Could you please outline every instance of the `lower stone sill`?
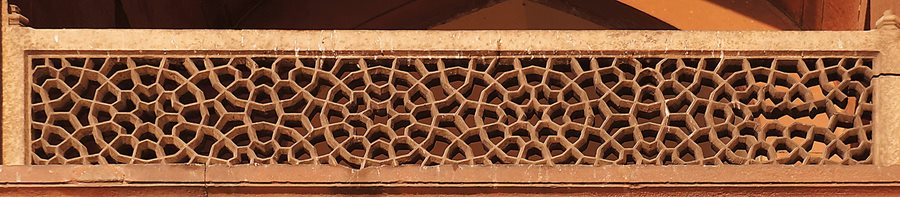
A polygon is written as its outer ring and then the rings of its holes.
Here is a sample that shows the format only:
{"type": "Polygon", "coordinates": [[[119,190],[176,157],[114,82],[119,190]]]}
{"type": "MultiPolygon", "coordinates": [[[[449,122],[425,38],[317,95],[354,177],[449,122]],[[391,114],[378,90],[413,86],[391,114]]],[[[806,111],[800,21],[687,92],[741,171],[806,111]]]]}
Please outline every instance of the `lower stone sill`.
{"type": "Polygon", "coordinates": [[[0,196],[57,196],[101,194],[106,195],[198,196],[227,195],[282,195],[293,194],[316,195],[356,194],[444,195],[586,196],[605,195],[671,196],[745,195],[752,196],[787,195],[891,195],[900,189],[900,166],[887,167],[870,165],[844,166],[791,166],[769,165],[725,166],[541,166],[507,165],[489,166],[377,167],[358,170],[326,165],[263,165],[225,166],[180,165],[50,165],[46,166],[0,166],[0,196]]]}
{"type": "Polygon", "coordinates": [[[589,187],[632,187],[636,185],[664,185],[669,186],[707,184],[715,185],[774,184],[900,184],[900,166],[853,165],[790,166],[774,165],[713,166],[665,166],[643,165],[615,166],[542,166],[520,165],[471,166],[460,165],[430,166],[372,167],[358,170],[326,165],[239,165],[235,166],[173,165],[26,165],[22,166],[0,166],[0,185],[54,185],[58,186],[71,185],[159,185],[163,186],[192,185],[231,185],[288,186],[295,185],[318,186],[394,186],[406,187],[422,185],[448,187],[506,186],[589,187]]]}

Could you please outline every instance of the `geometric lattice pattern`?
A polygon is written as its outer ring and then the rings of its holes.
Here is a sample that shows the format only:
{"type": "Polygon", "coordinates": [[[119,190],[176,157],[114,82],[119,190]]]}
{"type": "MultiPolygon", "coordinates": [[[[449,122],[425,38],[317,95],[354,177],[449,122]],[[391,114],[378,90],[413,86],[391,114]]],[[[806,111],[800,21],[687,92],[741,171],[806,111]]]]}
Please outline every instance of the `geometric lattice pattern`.
{"type": "Polygon", "coordinates": [[[31,57],[30,132],[32,164],[129,164],[154,163],[251,164],[323,164],[362,168],[375,166],[462,164],[479,165],[520,164],[553,165],[620,165],[637,164],[666,165],[825,164],[872,164],[872,60],[864,58],[700,58],[559,57],[555,58],[514,57],[422,58],[382,57],[327,58],[272,55],[268,56],[190,57],[161,56],[137,57],[31,57]]]}

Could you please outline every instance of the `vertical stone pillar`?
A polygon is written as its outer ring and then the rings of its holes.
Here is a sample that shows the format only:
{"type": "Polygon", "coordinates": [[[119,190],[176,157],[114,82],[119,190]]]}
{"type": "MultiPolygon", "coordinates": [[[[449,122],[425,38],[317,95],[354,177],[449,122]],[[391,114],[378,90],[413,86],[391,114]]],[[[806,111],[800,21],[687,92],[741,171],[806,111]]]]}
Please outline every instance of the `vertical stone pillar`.
{"type": "MultiPolygon", "coordinates": [[[[8,19],[7,10],[8,5],[8,1],[6,0],[0,0],[0,14],[0,52],[2,54],[3,43],[2,41],[4,36],[3,31],[5,31],[8,19]]],[[[3,131],[2,130],[2,125],[0,125],[0,145],[4,144],[3,143],[2,136],[3,131]]],[[[0,146],[0,164],[3,164],[3,161],[2,146],[0,146]]],[[[4,61],[3,62],[4,59],[1,54],[0,55],[0,66],[2,66],[4,61]]],[[[2,94],[0,94],[0,99],[2,99],[2,94]]],[[[0,122],[2,122],[2,118],[0,118],[0,122]]],[[[2,77],[0,77],[0,80],[2,80],[2,77]]],[[[0,105],[0,108],[2,108],[2,105],[0,105]]]]}
{"type": "Polygon", "coordinates": [[[875,108],[874,112],[873,140],[875,141],[874,156],[875,164],[883,166],[896,165],[900,164],[900,41],[900,32],[897,17],[888,9],[877,23],[875,33],[879,35],[880,39],[878,43],[872,43],[884,46],[874,61],[874,66],[876,74],[873,85],[874,91],[874,100],[875,108]]]}
{"type": "Polygon", "coordinates": [[[2,60],[2,64],[0,81],[2,81],[2,110],[2,141],[2,161],[3,165],[24,165],[26,162],[26,144],[27,120],[28,114],[26,109],[27,101],[26,85],[28,80],[24,58],[24,49],[22,44],[17,44],[22,42],[28,29],[21,26],[27,23],[27,19],[16,12],[12,13],[8,12],[12,10],[6,0],[2,0],[2,31],[0,31],[0,38],[2,38],[2,60]]]}
{"type": "MultiPolygon", "coordinates": [[[[7,29],[8,23],[8,0],[0,0],[0,53],[4,52],[2,51],[3,47],[5,47],[5,41],[3,41],[5,37],[5,33],[2,33],[7,29]]],[[[0,118],[0,145],[4,143],[3,136],[4,131],[2,128],[2,118],[0,118]]],[[[2,154],[5,147],[5,145],[0,146],[0,164],[5,164],[5,160],[2,158],[6,155],[2,154]]],[[[1,53],[0,56],[0,67],[5,63],[5,59],[1,53]]],[[[0,94],[0,99],[2,99],[2,94],[0,94]]],[[[2,76],[0,76],[0,80],[2,80],[2,76]]],[[[0,108],[2,108],[2,104],[0,104],[0,108]]]]}
{"type": "MultiPolygon", "coordinates": [[[[874,160],[876,164],[884,166],[900,164],[900,98],[900,89],[896,88],[900,86],[900,76],[887,76],[883,75],[874,79],[874,100],[875,106],[874,115],[875,120],[873,129],[875,145],[874,153],[875,155],[874,160]]],[[[884,66],[884,63],[879,64],[876,59],[876,65],[884,66]]]]}

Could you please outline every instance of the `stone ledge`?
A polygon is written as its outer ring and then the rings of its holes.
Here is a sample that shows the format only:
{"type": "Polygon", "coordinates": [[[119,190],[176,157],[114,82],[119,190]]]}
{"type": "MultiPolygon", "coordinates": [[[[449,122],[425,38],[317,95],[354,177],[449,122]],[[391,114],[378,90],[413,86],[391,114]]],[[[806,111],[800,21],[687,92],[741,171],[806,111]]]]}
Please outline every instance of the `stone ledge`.
{"type": "Polygon", "coordinates": [[[71,50],[75,51],[108,50],[219,50],[228,51],[241,50],[286,51],[347,51],[362,50],[385,51],[549,51],[581,50],[602,51],[645,51],[649,50],[670,51],[802,51],[878,51],[895,39],[896,33],[880,31],[728,31],[660,31],[570,30],[479,30],[457,31],[413,30],[318,30],[307,31],[285,30],[163,30],[133,29],[122,30],[88,29],[37,29],[16,27],[9,29],[6,39],[11,42],[9,48],[20,50],[71,50]]]}
{"type": "Polygon", "coordinates": [[[620,187],[598,188],[532,187],[528,188],[514,187],[445,187],[395,188],[363,187],[345,188],[319,187],[252,187],[230,186],[222,187],[184,186],[172,187],[167,186],[159,187],[152,187],[141,186],[137,187],[31,187],[27,188],[17,187],[0,187],[0,196],[128,196],[291,196],[299,194],[307,196],[364,195],[445,196],[548,196],[692,196],[784,196],[841,196],[845,195],[860,196],[890,196],[896,193],[898,186],[801,186],[779,187],[711,187],[703,186],[681,187],[640,187],[624,188],[620,187]]]}
{"type": "Polygon", "coordinates": [[[142,182],[177,183],[202,183],[205,179],[205,167],[198,165],[106,165],[102,166],[80,165],[50,165],[46,166],[4,166],[0,167],[0,184],[60,184],[83,183],[138,183],[142,182]]]}
{"type": "Polygon", "coordinates": [[[303,186],[345,186],[349,187],[368,186],[390,187],[395,186],[463,187],[495,186],[600,187],[610,186],[657,185],[663,186],[704,184],[711,185],[731,185],[744,186],[749,185],[844,184],[900,184],[900,166],[882,167],[871,165],[843,166],[789,166],[767,165],[725,166],[527,166],[518,165],[498,166],[443,166],[423,167],[413,166],[391,167],[378,167],[356,170],[336,166],[314,165],[207,166],[197,165],[53,165],[47,166],[0,166],[0,183],[8,186],[19,185],[95,186],[188,185],[303,186]]]}

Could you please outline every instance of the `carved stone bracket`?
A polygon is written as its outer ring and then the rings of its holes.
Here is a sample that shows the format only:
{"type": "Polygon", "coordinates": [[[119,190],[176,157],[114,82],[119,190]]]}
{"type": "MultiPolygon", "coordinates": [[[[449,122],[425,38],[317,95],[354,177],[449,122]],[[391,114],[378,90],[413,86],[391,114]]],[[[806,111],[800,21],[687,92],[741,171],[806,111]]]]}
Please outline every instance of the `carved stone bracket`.
{"type": "Polygon", "coordinates": [[[21,10],[18,6],[10,4],[9,11],[9,24],[12,25],[21,26],[25,26],[29,23],[29,19],[25,17],[25,16],[21,14],[21,10]]]}
{"type": "Polygon", "coordinates": [[[886,10],[883,14],[883,16],[876,21],[876,29],[883,30],[898,30],[898,21],[897,16],[893,14],[892,10],[886,10]]]}

